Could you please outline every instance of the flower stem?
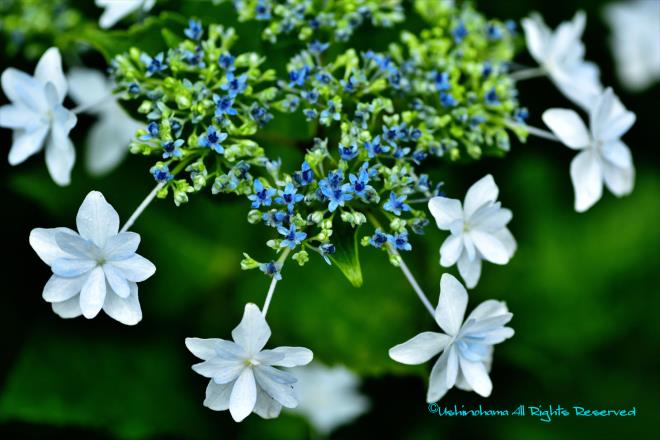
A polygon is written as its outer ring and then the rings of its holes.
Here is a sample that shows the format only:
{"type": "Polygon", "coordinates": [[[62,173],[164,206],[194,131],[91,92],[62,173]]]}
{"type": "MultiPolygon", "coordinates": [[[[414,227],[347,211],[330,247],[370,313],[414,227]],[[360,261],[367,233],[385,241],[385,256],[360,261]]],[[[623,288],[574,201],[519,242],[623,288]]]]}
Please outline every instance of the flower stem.
{"type": "Polygon", "coordinates": [[[529,134],[545,139],[557,142],[562,143],[560,139],[555,135],[551,132],[546,130],[530,126],[525,124],[521,124],[513,121],[505,121],[505,124],[511,128],[522,128],[528,131],[529,134]]]}
{"type": "Polygon", "coordinates": [[[99,105],[104,103],[114,96],[112,92],[102,96],[101,98],[93,102],[89,103],[82,104],[76,107],[71,110],[73,113],[78,114],[85,112],[99,105]]]}
{"type": "Polygon", "coordinates": [[[124,232],[128,230],[132,226],[136,220],[151,202],[155,197],[158,192],[162,189],[166,182],[159,182],[136,209],[133,213],[129,218],[119,232],[124,232]]]}
{"type": "Polygon", "coordinates": [[[433,307],[428,298],[419,285],[401,256],[400,255],[397,250],[390,248],[393,253],[399,257],[399,265],[403,273],[412,287],[415,292],[425,307],[434,318],[435,312],[433,307]]]}
{"type": "MultiPolygon", "coordinates": [[[[268,290],[264,304],[262,308],[262,314],[265,318],[277,284],[278,280],[275,276],[273,276],[268,290]]],[[[291,249],[287,247],[279,258],[278,257],[277,263],[283,264],[286,259],[290,253],[291,249]]]]}
{"type": "Polygon", "coordinates": [[[534,68],[529,68],[516,71],[512,72],[509,76],[512,80],[517,81],[534,78],[539,77],[547,75],[546,74],[544,69],[540,67],[536,67],[534,68]]]}

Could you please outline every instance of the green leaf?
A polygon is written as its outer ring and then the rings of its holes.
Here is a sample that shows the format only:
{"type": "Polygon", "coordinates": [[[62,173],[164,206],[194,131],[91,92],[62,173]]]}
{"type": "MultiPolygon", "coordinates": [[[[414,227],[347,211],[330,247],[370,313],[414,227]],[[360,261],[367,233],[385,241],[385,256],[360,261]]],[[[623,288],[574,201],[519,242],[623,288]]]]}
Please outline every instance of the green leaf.
{"type": "Polygon", "coordinates": [[[127,30],[107,31],[91,25],[83,29],[78,39],[83,42],[89,44],[102,53],[108,62],[117,55],[126,52],[132,47],[138,47],[143,51],[150,53],[156,53],[167,49],[168,38],[182,33],[187,23],[184,17],[170,12],[165,12],[157,16],[148,17],[144,22],[132,26],[127,30]]]}
{"type": "Polygon", "coordinates": [[[348,224],[342,221],[337,221],[333,226],[333,230],[332,241],[337,251],[329,257],[332,262],[344,275],[354,287],[359,287],[363,285],[363,280],[359,257],[357,233],[359,228],[353,228],[348,224]]]}

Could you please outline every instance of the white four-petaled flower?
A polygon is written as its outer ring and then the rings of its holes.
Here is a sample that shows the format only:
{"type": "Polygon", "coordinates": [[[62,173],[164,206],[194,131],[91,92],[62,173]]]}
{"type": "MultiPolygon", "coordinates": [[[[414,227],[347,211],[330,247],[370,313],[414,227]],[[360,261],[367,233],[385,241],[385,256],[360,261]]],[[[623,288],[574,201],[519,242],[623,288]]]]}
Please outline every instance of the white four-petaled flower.
{"type": "Polygon", "coordinates": [[[31,245],[40,258],[51,267],[53,274],[44,287],[43,298],[52,304],[53,311],[63,318],[73,318],[81,315],[89,319],[94,318],[102,309],[112,318],[126,325],[134,325],[141,320],[142,314],[139,302],[137,282],[144,281],[155,272],[155,265],[136,253],[141,237],[134,232],[119,232],[119,216],[99,191],[91,191],[80,206],[76,219],[78,233],[68,228],[61,227],[48,229],[36,228],[31,231],[29,239],[31,245]]]}
{"type": "Polygon", "coordinates": [[[627,0],[627,1],[607,4],[604,11],[604,15],[612,31],[610,41],[619,77],[623,84],[630,90],[639,91],[648,87],[660,79],[660,2],[656,0],[627,0]]]}
{"type": "Polygon", "coordinates": [[[456,278],[449,274],[443,274],[441,279],[439,303],[435,311],[435,321],[445,333],[423,332],[409,340],[390,349],[389,354],[392,359],[403,364],[414,365],[424,363],[441,352],[443,352],[432,368],[427,395],[427,402],[431,403],[440,399],[454,386],[467,391],[473,390],[483,397],[488,397],[492,390],[492,383],[488,374],[492,360],[493,345],[504,341],[514,335],[514,330],[505,326],[512,318],[504,302],[488,300],[476,307],[463,322],[468,300],[468,295],[465,289],[456,278]]]}
{"type": "Polygon", "coordinates": [[[298,380],[294,386],[300,404],[289,412],[304,415],[319,434],[328,434],[339,426],[349,423],[368,409],[369,403],[366,397],[359,393],[360,377],[343,366],[328,367],[317,362],[313,363],[303,368],[299,367],[291,370],[298,380]]]}
{"type": "Polygon", "coordinates": [[[150,10],[156,2],[156,0],[96,0],[96,5],[105,9],[99,20],[99,26],[105,29],[112,27],[123,18],[140,9],[140,8],[145,12],[150,10]]]}
{"type": "Polygon", "coordinates": [[[128,154],[128,146],[135,134],[136,130],[142,126],[128,115],[111,95],[113,89],[112,84],[102,73],[95,70],[83,68],[74,68],[68,74],[70,94],[79,106],[86,108],[86,112],[96,115],[99,119],[97,123],[92,126],[89,133],[85,163],[88,170],[94,174],[102,174],[110,171],[128,154]]]}
{"type": "Polygon", "coordinates": [[[0,127],[14,129],[13,142],[9,154],[9,164],[18,165],[42,149],[46,142],[45,155],[46,165],[53,180],[59,185],[68,185],[70,181],[70,173],[75,161],[75,149],[68,135],[77,122],[75,114],[63,106],[68,86],[62,70],[61,57],[58,48],[50,48],[41,57],[32,76],[13,68],[8,68],[2,73],[1,80],[2,89],[11,102],[11,104],[0,107],[0,127]]]}
{"type": "Polygon", "coordinates": [[[633,190],[635,173],[630,149],[620,139],[630,128],[636,120],[635,114],[625,109],[616,95],[609,87],[598,98],[589,111],[590,123],[589,131],[578,114],[570,109],[550,109],[545,111],[542,117],[544,122],[567,147],[581,151],[571,162],[570,172],[575,194],[575,209],[579,212],[584,212],[597,202],[602,196],[603,181],[613,194],[620,197],[629,193],[633,190]]]}
{"type": "Polygon", "coordinates": [[[570,22],[562,22],[554,32],[548,28],[540,15],[534,13],[531,17],[522,20],[527,47],[532,56],[546,72],[557,87],[566,97],[584,108],[588,108],[597,95],[603,90],[599,77],[599,68],[594,64],[584,60],[585,47],[581,40],[586,22],[585,12],[579,11],[570,22]]]}
{"type": "Polygon", "coordinates": [[[506,226],[512,217],[511,211],[501,207],[501,203],[496,201],[499,191],[492,176],[487,175],[471,186],[466,195],[463,206],[459,200],[442,197],[433,197],[428,204],[429,210],[434,217],[439,229],[448,230],[452,233],[443,243],[440,250],[440,264],[445,267],[449,267],[457,263],[459,271],[468,288],[475,287],[480,277],[482,259],[501,265],[507,264],[516,249],[516,241],[506,226]]]}
{"type": "Polygon", "coordinates": [[[278,416],[282,407],[293,408],[298,404],[293,388],[296,378],[291,374],[273,367],[292,367],[306,365],[312,360],[313,354],[309,349],[298,347],[280,347],[270,350],[263,350],[272,333],[257,305],[247,303],[242,320],[232,332],[233,342],[221,339],[186,338],[186,346],[193,354],[204,361],[191,367],[199,374],[212,379],[207,387],[204,405],[213,410],[222,411],[229,409],[232,418],[239,423],[253,411],[264,418],[273,418],[278,416]]]}

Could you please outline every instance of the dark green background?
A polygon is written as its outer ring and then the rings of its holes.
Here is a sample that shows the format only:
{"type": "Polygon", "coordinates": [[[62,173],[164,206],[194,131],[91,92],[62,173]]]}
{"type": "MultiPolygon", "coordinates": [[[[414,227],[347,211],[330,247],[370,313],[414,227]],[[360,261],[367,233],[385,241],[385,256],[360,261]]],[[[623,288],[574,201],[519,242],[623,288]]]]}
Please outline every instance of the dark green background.
{"type": "MultiPolygon", "coordinates": [[[[414,439],[472,437],[502,439],[607,438],[648,438],[656,429],[660,404],[658,379],[660,220],[657,125],[658,86],[642,94],[628,95],[617,82],[601,15],[602,1],[579,2],[589,15],[586,34],[587,58],[600,64],[605,84],[613,85],[628,108],[637,113],[637,123],[626,137],[638,169],[634,194],[619,200],[608,194],[585,215],[573,212],[573,194],[568,171],[573,152],[562,145],[532,138],[526,145],[515,144],[508,157],[455,166],[429,163],[427,171],[445,182],[447,195],[460,198],[471,183],[490,171],[500,186],[500,200],[515,213],[511,226],[520,248],[507,267],[486,265],[480,283],[471,295],[469,308],[489,298],[505,300],[514,314],[515,337],[496,348],[493,373],[494,391],[489,399],[453,389],[440,404],[511,410],[519,405],[577,405],[595,408],[637,408],[637,418],[562,418],[546,424],[535,418],[439,418],[428,413],[424,399],[429,366],[404,367],[388,359],[386,349],[434,325],[398,270],[388,265],[384,255],[370,248],[360,250],[365,281],[363,289],[352,288],[338,272],[315,259],[303,269],[287,264],[268,316],[273,333],[270,345],[304,345],[313,349],[317,358],[329,364],[342,363],[364,376],[363,392],[371,398],[371,412],[333,434],[337,438],[366,438],[383,431],[389,437],[414,439]]],[[[176,209],[170,201],[156,201],[133,227],[143,237],[139,252],[157,264],[157,274],[139,287],[145,319],[136,327],[125,327],[103,315],[93,320],[60,320],[40,296],[50,271],[29,248],[27,237],[33,227],[74,226],[75,211],[89,189],[100,189],[125,219],[153,186],[146,159],[131,157],[121,168],[101,180],[87,176],[79,159],[70,188],[56,188],[48,176],[41,156],[12,169],[2,160],[3,283],[0,313],[0,438],[26,438],[306,438],[312,434],[304,420],[287,415],[268,422],[253,415],[240,425],[232,422],[227,412],[215,413],[201,406],[207,380],[189,370],[194,359],[183,346],[185,336],[226,337],[240,319],[245,301],[262,304],[268,280],[256,272],[241,272],[238,264],[243,250],[266,260],[266,228],[246,224],[247,201],[197,194],[189,204],[176,209]]],[[[435,303],[441,271],[437,253],[444,235],[430,227],[427,235],[414,241],[415,251],[405,259],[435,303]]],[[[576,1],[517,1],[501,2],[482,1],[477,4],[489,16],[517,19],[536,9],[553,25],[574,15],[576,1]]],[[[548,107],[569,105],[546,79],[521,82],[521,101],[530,108],[532,125],[541,126],[539,114],[548,107]]],[[[357,34],[361,47],[383,48],[393,34],[365,29],[357,34]]],[[[287,161],[298,161],[303,152],[275,142],[267,148],[287,161]]],[[[93,120],[83,116],[73,136],[82,154],[85,128],[93,120]]],[[[0,61],[0,71],[12,64],[31,72],[31,64],[18,58],[0,61]]],[[[9,131],[0,132],[3,146],[10,146],[9,131]]],[[[242,35],[257,34],[249,25],[241,25],[242,35]]],[[[243,39],[245,47],[260,47],[260,41],[243,39]]],[[[516,61],[531,64],[525,52],[516,61]]],[[[100,63],[100,58],[88,54],[89,62],[100,63]]],[[[233,16],[223,12],[224,22],[230,22],[233,16]]]]}

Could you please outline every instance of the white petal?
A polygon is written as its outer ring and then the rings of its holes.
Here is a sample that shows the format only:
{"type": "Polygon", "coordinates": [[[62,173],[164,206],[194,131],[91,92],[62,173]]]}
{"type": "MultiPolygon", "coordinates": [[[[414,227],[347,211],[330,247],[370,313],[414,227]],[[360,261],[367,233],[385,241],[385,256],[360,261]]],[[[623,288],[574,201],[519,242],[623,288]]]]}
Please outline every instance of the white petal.
{"type": "Polygon", "coordinates": [[[608,124],[604,127],[602,132],[599,135],[599,139],[605,141],[616,140],[625,134],[634,124],[636,120],[636,115],[629,111],[623,111],[611,117],[608,124]]]}
{"type": "Polygon", "coordinates": [[[80,298],[80,306],[84,316],[88,319],[94,318],[99,313],[103,307],[106,296],[106,285],[104,273],[102,267],[97,267],[91,271],[85,283],[82,288],[80,298]]]}
{"type": "Polygon", "coordinates": [[[491,317],[509,313],[508,309],[505,302],[501,301],[493,300],[487,300],[478,305],[468,316],[465,321],[486,319],[491,317]]]}
{"type": "Polygon", "coordinates": [[[63,318],[74,318],[83,314],[80,307],[80,296],[75,296],[65,301],[59,302],[55,302],[51,304],[53,311],[58,315],[63,318]]]}
{"type": "Polygon", "coordinates": [[[446,385],[447,389],[451,389],[455,384],[457,379],[459,367],[459,363],[457,351],[456,347],[452,344],[448,349],[448,353],[446,371],[446,385]]]}
{"type": "Polygon", "coordinates": [[[84,239],[77,234],[71,234],[67,232],[59,232],[55,234],[55,240],[60,249],[69,254],[69,257],[73,257],[83,259],[92,259],[91,256],[95,246],[89,241],[84,239]]]}
{"type": "Polygon", "coordinates": [[[470,289],[474,288],[477,284],[480,277],[481,271],[481,258],[469,259],[467,252],[463,252],[463,253],[459,259],[457,265],[461,276],[466,283],[466,287],[470,289]]]}
{"type": "Polygon", "coordinates": [[[491,205],[490,209],[486,209],[482,208],[475,213],[471,220],[472,229],[478,229],[485,232],[495,233],[506,226],[512,218],[513,215],[510,209],[501,208],[493,209],[497,205],[491,205]],[[479,215],[484,210],[486,215],[481,216],[479,215]]]}
{"type": "Polygon", "coordinates": [[[463,240],[462,235],[455,235],[453,234],[446,238],[442,245],[440,249],[440,264],[444,267],[449,267],[456,263],[461,254],[463,250],[463,240]]]}
{"type": "Polygon", "coordinates": [[[494,234],[497,238],[505,247],[507,251],[509,258],[513,256],[517,248],[517,244],[513,236],[510,231],[506,228],[502,228],[494,234]]]}
{"type": "Polygon", "coordinates": [[[435,319],[438,324],[448,335],[453,336],[459,333],[467,305],[468,297],[465,287],[452,275],[446,273],[442,275],[440,283],[440,293],[438,305],[435,312],[435,319]]]}
{"type": "Polygon", "coordinates": [[[482,362],[473,362],[469,361],[463,357],[459,356],[460,367],[466,381],[472,388],[475,392],[484,397],[488,397],[492,391],[492,383],[487,373],[486,368],[482,362]]]}
{"type": "Polygon", "coordinates": [[[588,110],[594,105],[602,91],[602,86],[599,79],[600,73],[598,67],[594,64],[583,60],[579,60],[576,64],[559,68],[553,69],[551,78],[556,86],[563,95],[583,109],[588,110]]]}
{"type": "Polygon", "coordinates": [[[423,332],[403,343],[395,346],[389,350],[389,356],[394,360],[401,363],[409,365],[417,365],[427,361],[445,349],[452,337],[444,334],[433,332],[423,332]]]}
{"type": "Polygon", "coordinates": [[[123,298],[127,298],[130,293],[130,288],[129,283],[124,276],[123,272],[115,267],[111,264],[103,264],[103,269],[106,279],[108,283],[112,289],[119,297],[123,298]]]}
{"type": "Polygon", "coordinates": [[[129,152],[129,144],[139,126],[136,122],[127,116],[122,118],[102,116],[101,120],[92,126],[88,136],[85,163],[88,170],[95,175],[100,175],[108,172],[115,168],[129,152]]]}
{"type": "Polygon", "coordinates": [[[119,21],[126,16],[139,9],[142,4],[143,0],[123,0],[119,1],[115,0],[96,0],[96,5],[100,7],[104,7],[105,9],[99,20],[99,27],[106,29],[112,27],[119,21]]]}
{"type": "Polygon", "coordinates": [[[271,367],[263,366],[259,366],[254,369],[255,377],[260,388],[267,394],[283,406],[289,408],[297,407],[298,403],[291,384],[281,383],[279,376],[272,370],[279,371],[271,367]]]}
{"type": "Polygon", "coordinates": [[[81,236],[92,241],[99,247],[104,247],[108,238],[117,234],[119,229],[119,216],[113,207],[108,203],[100,192],[96,191],[91,191],[86,197],[79,209],[76,219],[77,228],[81,236]]]}
{"type": "Polygon", "coordinates": [[[428,206],[429,210],[435,219],[439,229],[444,230],[449,230],[451,225],[456,221],[463,221],[463,212],[461,206],[461,202],[458,200],[441,197],[434,197],[428,201],[428,206]]]}
{"type": "Polygon", "coordinates": [[[44,114],[48,109],[44,85],[31,76],[23,72],[13,68],[8,68],[2,74],[0,78],[3,90],[8,99],[14,103],[22,105],[39,114],[44,114]]]}
{"type": "MultiPolygon", "coordinates": [[[[93,69],[76,67],[71,69],[67,76],[69,87],[69,94],[78,106],[83,106],[87,107],[96,104],[108,96],[112,91],[111,84],[101,72],[93,69]]],[[[100,107],[90,107],[89,113],[100,113],[99,110],[105,106],[100,107]]]]}
{"type": "Polygon", "coordinates": [[[45,52],[40,59],[35,69],[35,78],[45,85],[49,82],[54,85],[59,99],[59,103],[62,103],[67,93],[67,82],[64,76],[60,52],[57,48],[52,47],[45,52]]]}
{"type": "Polygon", "coordinates": [[[33,127],[29,130],[16,130],[13,135],[13,140],[8,159],[10,165],[16,165],[21,163],[31,156],[41,150],[49,130],[49,126],[45,124],[40,124],[33,127]]]}
{"type": "Polygon", "coordinates": [[[525,35],[525,42],[530,53],[537,62],[542,63],[544,60],[550,40],[550,33],[543,20],[538,14],[534,14],[531,18],[526,18],[522,20],[522,25],[525,35]]]}
{"type": "Polygon", "coordinates": [[[28,108],[21,105],[4,105],[0,107],[0,127],[15,129],[22,128],[28,130],[34,126],[36,121],[40,119],[40,115],[28,108]]]}
{"type": "Polygon", "coordinates": [[[633,165],[632,156],[628,147],[625,143],[618,141],[609,142],[603,145],[601,150],[604,158],[614,166],[627,170],[632,169],[633,165]]]}
{"type": "Polygon", "coordinates": [[[106,245],[103,249],[103,253],[107,261],[113,261],[122,260],[131,257],[136,251],[140,242],[140,235],[133,232],[122,232],[117,235],[112,236],[106,241],[106,245]]]}
{"type": "Polygon", "coordinates": [[[465,197],[464,206],[464,211],[467,218],[471,217],[474,212],[480,207],[490,202],[494,202],[497,199],[499,190],[492,175],[488,174],[470,187],[465,197]]]}
{"type": "Polygon", "coordinates": [[[199,363],[192,366],[193,371],[205,377],[213,379],[215,383],[222,384],[229,383],[236,380],[246,366],[244,362],[239,360],[228,361],[215,359],[210,360],[199,363]]]}
{"type": "Polygon", "coordinates": [[[48,302],[60,302],[65,301],[79,294],[87,278],[86,274],[78,277],[70,278],[59,277],[59,276],[53,274],[46,284],[43,291],[42,298],[48,302]]]}
{"type": "Polygon", "coordinates": [[[271,335],[271,331],[265,319],[259,309],[255,304],[249,303],[245,305],[243,318],[239,324],[232,332],[232,339],[247,352],[248,356],[252,356],[259,352],[265,345],[271,335]]]}
{"type": "Polygon", "coordinates": [[[427,402],[429,403],[436,402],[444,396],[448,390],[447,385],[447,363],[449,355],[448,351],[445,351],[439,358],[432,369],[429,381],[429,387],[427,393],[427,402]]]}
{"type": "Polygon", "coordinates": [[[90,271],[97,266],[97,262],[93,260],[85,258],[60,258],[53,261],[51,268],[54,274],[64,277],[77,277],[90,271]]]}
{"type": "Polygon", "coordinates": [[[125,325],[136,325],[142,318],[142,313],[139,301],[138,292],[138,287],[136,283],[129,283],[130,291],[128,298],[122,298],[119,296],[107,286],[108,290],[103,307],[105,313],[112,318],[125,325]]]}
{"type": "Polygon", "coordinates": [[[253,411],[261,417],[265,419],[269,419],[276,418],[280,414],[282,406],[277,401],[261,390],[258,390],[257,395],[257,400],[253,411]]]}
{"type": "Polygon", "coordinates": [[[588,146],[591,142],[589,132],[583,121],[575,111],[566,109],[554,108],[545,111],[542,116],[543,121],[560,140],[564,145],[574,149],[582,149],[588,146]]]}
{"type": "Polygon", "coordinates": [[[152,276],[156,272],[156,267],[147,259],[137,254],[135,254],[127,259],[110,261],[109,263],[122,271],[127,280],[135,282],[141,282],[152,276]]]}
{"type": "Polygon", "coordinates": [[[272,351],[279,354],[283,354],[284,358],[273,363],[271,365],[286,367],[291,367],[307,365],[313,358],[313,354],[311,350],[303,347],[291,347],[283,346],[273,349],[272,351]]]}
{"type": "Polygon", "coordinates": [[[76,155],[74,147],[70,139],[65,138],[63,142],[56,144],[52,132],[45,150],[45,159],[48,170],[51,177],[55,183],[61,186],[67,186],[70,182],[71,171],[75,162],[76,155]]]}
{"type": "Polygon", "coordinates": [[[76,232],[68,228],[61,227],[59,228],[36,228],[31,231],[29,238],[29,243],[37,254],[44,262],[50,266],[55,260],[70,257],[70,254],[62,250],[57,243],[55,238],[58,233],[65,233],[78,236],[76,232]]]}
{"type": "Polygon", "coordinates": [[[510,256],[509,252],[506,246],[493,234],[476,229],[474,229],[469,233],[476,247],[485,259],[493,263],[503,265],[508,263],[510,256]]]}
{"type": "Polygon", "coordinates": [[[591,151],[583,151],[574,158],[571,163],[570,170],[571,177],[575,193],[575,210],[578,212],[584,212],[592,206],[601,198],[603,182],[602,173],[599,159],[595,153],[591,151]]]}
{"type": "Polygon", "coordinates": [[[223,411],[229,409],[230,398],[233,387],[233,383],[227,384],[218,384],[211,380],[207,386],[205,399],[203,405],[215,411],[223,411]]]}
{"type": "Polygon", "coordinates": [[[609,163],[606,162],[602,164],[603,168],[603,175],[605,183],[609,190],[615,195],[619,197],[629,194],[633,191],[635,176],[635,171],[633,167],[629,168],[620,168],[609,163]]]}
{"type": "Polygon", "coordinates": [[[216,357],[219,353],[219,349],[224,351],[235,352],[238,348],[235,343],[217,338],[210,338],[206,339],[189,337],[185,339],[185,344],[192,354],[201,359],[206,360],[216,357]]]}
{"type": "Polygon", "coordinates": [[[503,328],[496,329],[482,335],[481,343],[491,345],[500,343],[507,339],[511,338],[515,333],[513,329],[508,327],[501,327],[503,328]]]}
{"type": "Polygon", "coordinates": [[[239,422],[246,418],[252,411],[256,404],[257,390],[252,368],[245,368],[234,384],[230,397],[229,410],[234,421],[239,422]]]}

